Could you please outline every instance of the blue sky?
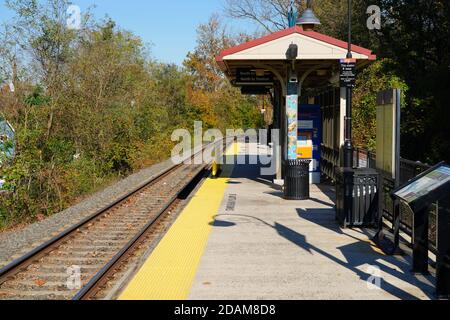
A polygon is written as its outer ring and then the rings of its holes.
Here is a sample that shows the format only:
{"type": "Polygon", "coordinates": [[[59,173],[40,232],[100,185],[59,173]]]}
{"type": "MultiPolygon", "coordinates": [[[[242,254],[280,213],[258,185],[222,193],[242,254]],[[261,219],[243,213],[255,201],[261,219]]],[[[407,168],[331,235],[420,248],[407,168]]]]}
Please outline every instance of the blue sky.
{"type": "MultiPolygon", "coordinates": [[[[222,13],[225,0],[130,0],[126,1],[120,0],[73,0],[74,4],[78,5],[82,11],[95,4],[94,14],[98,18],[103,18],[106,14],[116,21],[120,27],[131,31],[143,38],[146,43],[152,43],[151,50],[153,56],[160,61],[181,64],[187,53],[195,48],[196,40],[196,29],[199,24],[206,22],[213,13],[222,13]]],[[[11,13],[6,11],[4,0],[0,0],[0,22],[11,18],[11,13]]]]}

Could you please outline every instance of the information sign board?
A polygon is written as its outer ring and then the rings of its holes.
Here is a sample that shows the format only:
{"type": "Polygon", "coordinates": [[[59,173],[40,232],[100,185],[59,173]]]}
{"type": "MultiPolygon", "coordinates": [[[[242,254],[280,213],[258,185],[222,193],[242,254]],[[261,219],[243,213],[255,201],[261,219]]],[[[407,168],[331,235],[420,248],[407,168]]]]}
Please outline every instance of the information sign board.
{"type": "Polygon", "coordinates": [[[343,88],[354,88],[356,83],[356,60],[354,59],[344,59],[340,61],[340,86],[343,88]]]}
{"type": "Polygon", "coordinates": [[[269,86],[274,84],[274,78],[272,73],[267,71],[257,72],[256,70],[246,69],[239,69],[237,70],[236,79],[236,85],[269,85],[269,86]]]}
{"type": "Polygon", "coordinates": [[[408,184],[400,189],[398,191],[394,192],[394,196],[400,199],[409,204],[416,204],[424,201],[421,200],[434,201],[429,198],[435,198],[439,196],[433,196],[432,194],[439,191],[445,184],[450,183],[450,166],[441,164],[424,173],[413,180],[408,184]]]}

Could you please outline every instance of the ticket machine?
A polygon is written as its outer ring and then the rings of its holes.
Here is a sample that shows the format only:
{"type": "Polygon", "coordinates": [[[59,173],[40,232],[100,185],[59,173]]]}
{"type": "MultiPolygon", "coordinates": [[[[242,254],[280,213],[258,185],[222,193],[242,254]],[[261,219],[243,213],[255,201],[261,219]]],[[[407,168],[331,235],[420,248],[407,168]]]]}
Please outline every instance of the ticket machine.
{"type": "Polygon", "coordinates": [[[313,184],[321,184],[321,167],[320,169],[321,155],[320,147],[322,140],[322,124],[321,107],[318,105],[300,105],[299,109],[298,138],[298,143],[297,148],[298,154],[298,158],[304,160],[311,160],[310,169],[310,182],[313,184]]]}

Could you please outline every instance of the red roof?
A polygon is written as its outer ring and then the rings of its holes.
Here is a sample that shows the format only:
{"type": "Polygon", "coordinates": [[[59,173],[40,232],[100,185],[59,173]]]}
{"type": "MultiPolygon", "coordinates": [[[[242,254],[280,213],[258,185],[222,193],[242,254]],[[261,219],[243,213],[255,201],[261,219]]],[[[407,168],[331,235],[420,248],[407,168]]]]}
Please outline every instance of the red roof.
{"type": "MultiPolygon", "coordinates": [[[[216,57],[216,61],[219,63],[223,63],[223,57],[234,54],[269,42],[292,34],[297,33],[320,41],[339,47],[346,49],[348,48],[348,42],[342,41],[326,35],[313,31],[304,31],[302,27],[296,26],[291,28],[279,31],[268,35],[261,38],[250,41],[237,46],[226,49],[221,52],[219,56],[216,57]]],[[[361,54],[369,56],[369,60],[375,60],[377,56],[373,54],[371,50],[361,47],[352,44],[352,51],[361,54]]]]}

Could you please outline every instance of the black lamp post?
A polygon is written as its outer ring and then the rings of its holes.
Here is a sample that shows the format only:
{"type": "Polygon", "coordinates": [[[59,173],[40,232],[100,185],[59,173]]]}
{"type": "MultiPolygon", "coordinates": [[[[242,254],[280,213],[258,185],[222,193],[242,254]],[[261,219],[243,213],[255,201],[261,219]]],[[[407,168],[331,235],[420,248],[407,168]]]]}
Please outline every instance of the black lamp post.
{"type": "MultiPolygon", "coordinates": [[[[352,132],[352,98],[353,90],[351,86],[346,87],[346,106],[345,129],[345,133],[344,140],[345,138],[344,147],[344,168],[353,168],[353,155],[352,132]]],[[[352,42],[352,0],[348,0],[348,48],[347,59],[352,59],[352,50],[351,46],[352,42]]]]}
{"type": "Polygon", "coordinates": [[[348,49],[347,58],[342,65],[341,83],[342,87],[346,87],[346,106],[344,154],[344,167],[337,170],[336,179],[336,217],[342,227],[372,227],[376,226],[381,213],[378,209],[380,182],[379,174],[376,169],[358,168],[354,168],[352,137],[352,92],[355,79],[355,61],[352,56],[352,1],[348,0],[348,49]]]}

